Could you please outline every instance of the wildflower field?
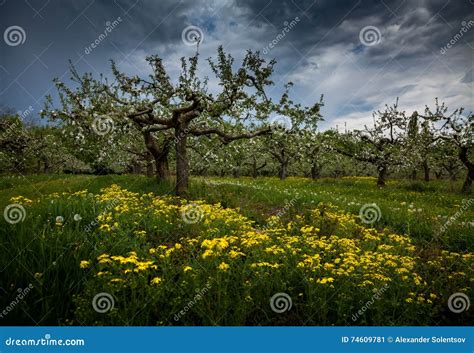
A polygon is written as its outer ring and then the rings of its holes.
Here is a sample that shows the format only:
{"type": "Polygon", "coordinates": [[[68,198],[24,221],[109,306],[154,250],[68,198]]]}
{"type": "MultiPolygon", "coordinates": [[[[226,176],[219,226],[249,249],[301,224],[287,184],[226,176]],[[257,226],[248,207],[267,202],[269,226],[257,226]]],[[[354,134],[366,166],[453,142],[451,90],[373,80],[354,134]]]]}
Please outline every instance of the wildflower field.
{"type": "Polygon", "coordinates": [[[375,188],[372,178],[353,177],[312,181],[304,178],[289,178],[283,181],[273,178],[192,178],[188,198],[171,197],[172,186],[138,175],[80,176],[0,177],[0,199],[5,213],[1,221],[0,302],[2,324],[27,325],[471,325],[474,318],[469,306],[473,288],[474,248],[474,200],[455,191],[459,187],[444,181],[433,181],[428,184],[393,180],[383,189],[375,188]]]}

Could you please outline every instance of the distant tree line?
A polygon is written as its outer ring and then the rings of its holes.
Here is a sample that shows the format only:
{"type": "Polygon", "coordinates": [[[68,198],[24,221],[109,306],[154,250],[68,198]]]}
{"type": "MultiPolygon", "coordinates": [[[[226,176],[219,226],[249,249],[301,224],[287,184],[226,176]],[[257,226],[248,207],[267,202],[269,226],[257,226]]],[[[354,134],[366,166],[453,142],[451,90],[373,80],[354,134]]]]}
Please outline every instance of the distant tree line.
{"type": "Polygon", "coordinates": [[[148,77],[130,76],[124,73],[112,61],[112,80],[87,73],[81,74],[71,65],[72,87],[57,79],[58,105],[50,95],[40,115],[50,124],[36,125],[25,123],[20,115],[5,111],[0,118],[0,172],[5,173],[143,173],[162,182],[174,175],[176,194],[183,196],[187,193],[189,175],[252,176],[278,176],[283,179],[290,175],[304,176],[314,179],[326,176],[337,177],[352,175],[375,176],[379,187],[385,186],[388,176],[417,179],[421,173],[423,181],[429,182],[431,178],[456,180],[464,177],[462,192],[471,193],[474,176],[474,118],[472,113],[464,114],[462,107],[451,111],[436,99],[433,107],[409,114],[399,108],[398,102],[373,113],[373,124],[360,130],[340,132],[336,130],[318,131],[318,124],[321,120],[322,96],[309,108],[296,103],[290,98],[291,82],[283,86],[283,93],[277,101],[269,97],[269,90],[274,84],[271,79],[276,61],[265,61],[257,52],[248,51],[240,65],[220,47],[215,58],[208,58],[207,63],[219,87],[217,92],[209,92],[208,77],[198,76],[199,54],[181,60],[181,72],[174,80],[168,74],[160,57],[154,56],[146,57],[152,71],[148,77]]]}

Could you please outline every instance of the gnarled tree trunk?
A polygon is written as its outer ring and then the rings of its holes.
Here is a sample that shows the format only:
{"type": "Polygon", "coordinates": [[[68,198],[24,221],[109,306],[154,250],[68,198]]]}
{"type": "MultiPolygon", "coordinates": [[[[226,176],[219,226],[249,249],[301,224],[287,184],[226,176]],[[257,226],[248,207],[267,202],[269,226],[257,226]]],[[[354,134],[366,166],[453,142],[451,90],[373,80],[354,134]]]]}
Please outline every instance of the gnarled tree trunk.
{"type": "Polygon", "coordinates": [[[474,178],[474,163],[471,163],[468,159],[468,149],[465,145],[460,147],[459,157],[462,162],[466,167],[468,169],[465,181],[464,182],[461,191],[462,193],[469,194],[472,192],[472,185],[474,178]]]}
{"type": "Polygon", "coordinates": [[[387,166],[385,165],[381,165],[379,166],[378,167],[378,173],[377,186],[382,187],[384,187],[386,184],[387,166]]]}
{"type": "Polygon", "coordinates": [[[465,194],[471,194],[472,190],[472,185],[474,178],[474,168],[469,170],[468,171],[465,181],[464,182],[462,187],[461,192],[465,194]]]}
{"type": "Polygon", "coordinates": [[[175,128],[176,150],[176,184],[175,191],[176,195],[184,197],[186,196],[189,182],[189,166],[187,154],[187,138],[186,127],[175,128]]]}
{"type": "Polygon", "coordinates": [[[257,162],[257,158],[254,156],[253,155],[252,166],[252,177],[255,178],[257,177],[259,170],[265,167],[266,165],[266,161],[264,161],[262,165],[258,166],[257,162]]]}
{"type": "Polygon", "coordinates": [[[425,159],[423,162],[424,177],[424,181],[429,182],[430,180],[430,169],[428,163],[429,162],[425,159]]]}
{"type": "Polygon", "coordinates": [[[153,161],[153,155],[152,157],[151,153],[147,153],[145,157],[146,163],[146,176],[148,177],[152,177],[153,175],[153,164],[152,159],[153,161]]]}
{"type": "Polygon", "coordinates": [[[279,174],[279,178],[282,180],[286,179],[287,175],[288,161],[287,159],[284,159],[280,161],[280,167],[279,174]]]}
{"type": "Polygon", "coordinates": [[[156,177],[159,182],[167,180],[169,176],[168,157],[170,147],[169,145],[170,143],[168,139],[165,139],[162,144],[161,148],[157,145],[156,141],[151,132],[145,131],[143,133],[146,147],[151,154],[155,160],[156,168],[156,177]]]}
{"type": "Polygon", "coordinates": [[[314,179],[318,179],[320,175],[320,169],[317,163],[318,162],[313,161],[311,167],[311,177],[314,181],[314,179]]]}
{"type": "Polygon", "coordinates": [[[240,164],[238,165],[234,168],[233,173],[234,178],[240,178],[241,174],[241,166],[240,164]]]}

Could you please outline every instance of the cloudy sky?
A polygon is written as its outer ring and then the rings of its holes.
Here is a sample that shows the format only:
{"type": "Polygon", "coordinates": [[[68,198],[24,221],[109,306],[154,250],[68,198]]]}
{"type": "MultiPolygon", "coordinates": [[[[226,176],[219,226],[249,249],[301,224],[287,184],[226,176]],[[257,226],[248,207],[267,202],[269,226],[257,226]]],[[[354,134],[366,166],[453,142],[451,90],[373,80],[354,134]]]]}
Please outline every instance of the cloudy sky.
{"type": "MultiPolygon", "coordinates": [[[[200,51],[202,59],[214,55],[219,44],[240,61],[246,49],[260,50],[265,58],[277,60],[272,97],[278,97],[285,82],[292,81],[295,85],[292,94],[294,101],[307,105],[313,104],[323,93],[325,98],[323,129],[335,126],[357,128],[372,120],[371,112],[400,98],[400,106],[409,112],[421,109],[438,97],[453,109],[463,105],[468,112],[474,110],[473,88],[474,38],[474,0],[359,0],[305,0],[273,1],[265,0],[196,0],[192,1],[150,0],[41,0],[0,0],[0,11],[2,39],[0,43],[0,104],[21,112],[32,106],[34,116],[41,110],[46,93],[56,94],[51,80],[56,76],[68,81],[68,59],[72,60],[79,70],[110,75],[110,59],[114,59],[125,72],[142,75],[149,74],[144,58],[152,53],[162,56],[171,75],[179,73],[179,57],[193,55],[196,47],[187,42],[195,32],[202,35],[200,51]]],[[[202,67],[203,75],[209,72],[206,67],[202,67]]]]}

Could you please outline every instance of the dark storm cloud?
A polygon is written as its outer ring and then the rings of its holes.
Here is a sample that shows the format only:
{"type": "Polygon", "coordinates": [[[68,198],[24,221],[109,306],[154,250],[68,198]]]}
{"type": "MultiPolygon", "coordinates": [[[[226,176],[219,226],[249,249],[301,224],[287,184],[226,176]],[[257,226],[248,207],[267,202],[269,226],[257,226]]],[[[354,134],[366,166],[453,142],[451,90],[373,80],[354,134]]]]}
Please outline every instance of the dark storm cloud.
{"type": "Polygon", "coordinates": [[[25,43],[11,47],[1,40],[0,75],[0,104],[20,110],[33,106],[36,113],[41,109],[45,94],[53,92],[51,81],[53,77],[67,78],[67,61],[71,58],[80,71],[109,72],[109,59],[115,59],[125,71],[142,74],[147,74],[144,56],[159,53],[172,72],[179,70],[178,60],[180,56],[192,55],[194,48],[183,44],[181,37],[183,29],[190,25],[198,26],[205,36],[200,48],[203,59],[213,54],[220,43],[239,59],[247,48],[260,50],[265,58],[277,58],[275,81],[281,88],[282,83],[291,80],[295,83],[294,94],[303,104],[311,104],[324,92],[326,101],[325,111],[327,127],[346,120],[357,125],[374,109],[399,97],[408,108],[416,108],[431,102],[435,96],[445,97],[450,105],[464,105],[472,110],[472,75],[474,28],[463,31],[462,27],[474,19],[474,6],[470,0],[393,1],[385,0],[352,1],[332,0],[246,1],[242,0],[160,1],[143,0],[25,1],[6,0],[0,5],[1,33],[11,26],[20,26],[26,33],[25,43]],[[367,26],[374,26],[381,35],[376,45],[366,45],[360,41],[360,31],[367,26]],[[120,18],[117,24],[105,37],[101,36],[110,24],[120,18]],[[283,31],[294,18],[298,18],[291,30],[283,31]],[[455,43],[442,53],[443,48],[455,39],[455,43]]]}

